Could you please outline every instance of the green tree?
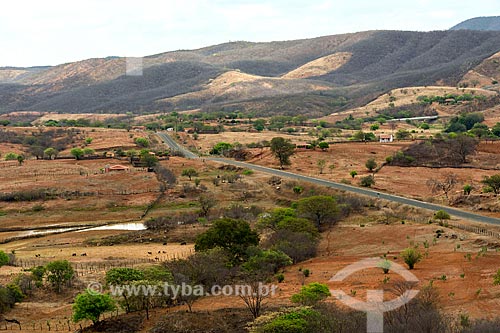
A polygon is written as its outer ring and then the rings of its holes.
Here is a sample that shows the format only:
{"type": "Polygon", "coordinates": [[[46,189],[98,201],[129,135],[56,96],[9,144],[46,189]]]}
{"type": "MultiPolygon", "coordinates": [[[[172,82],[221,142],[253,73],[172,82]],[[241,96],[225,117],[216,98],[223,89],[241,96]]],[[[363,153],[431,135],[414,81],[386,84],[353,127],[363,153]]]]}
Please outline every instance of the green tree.
{"type": "Polygon", "coordinates": [[[292,156],[295,152],[295,147],[289,140],[282,137],[276,137],[271,140],[271,151],[280,164],[280,168],[283,169],[283,166],[291,164],[290,160],[290,156],[292,156]]]}
{"type": "Polygon", "coordinates": [[[149,147],[150,143],[148,139],[143,137],[139,137],[134,140],[134,142],[139,146],[145,148],[149,147]]]}
{"type": "Polygon", "coordinates": [[[254,129],[260,132],[264,130],[265,128],[266,123],[264,119],[256,119],[253,123],[253,125],[254,129]]]}
{"type": "Polygon", "coordinates": [[[57,260],[59,261],[54,261],[47,263],[46,268],[47,280],[51,283],[53,287],[55,287],[57,292],[61,292],[63,284],[67,283],[71,281],[74,275],[74,271],[70,263],[66,260],[57,260]]]}
{"type": "Polygon", "coordinates": [[[221,155],[225,156],[231,151],[235,148],[234,147],[232,144],[225,142],[219,142],[211,149],[210,154],[213,155],[221,155]]]}
{"type": "Polygon", "coordinates": [[[3,251],[0,250],[0,267],[1,267],[8,264],[10,260],[8,255],[3,251]]]}
{"type": "Polygon", "coordinates": [[[159,160],[158,159],[155,155],[150,153],[149,151],[146,151],[141,153],[141,158],[140,156],[141,162],[142,162],[149,168],[151,168],[157,165],[159,160]]]}
{"type": "Polygon", "coordinates": [[[83,154],[87,156],[93,155],[95,152],[95,150],[91,148],[86,147],[86,148],[83,149],[83,154]]]}
{"type": "Polygon", "coordinates": [[[375,131],[379,129],[381,127],[377,124],[373,124],[370,126],[370,130],[373,131],[375,131]]]}
{"type": "Polygon", "coordinates": [[[73,321],[76,322],[83,320],[91,320],[94,325],[98,323],[100,318],[103,313],[116,310],[116,306],[114,301],[109,294],[96,293],[88,289],[83,293],[77,295],[72,306],[73,310],[73,321]]]}
{"type": "Polygon", "coordinates": [[[498,137],[500,137],[500,122],[497,122],[492,128],[491,130],[494,135],[498,137]]]}
{"type": "Polygon", "coordinates": [[[192,177],[194,177],[198,176],[198,172],[193,168],[190,168],[182,170],[182,176],[185,176],[189,178],[189,180],[192,180],[192,177]]]}
{"type": "Polygon", "coordinates": [[[297,211],[300,216],[304,217],[313,221],[318,227],[325,223],[334,221],[335,217],[336,217],[338,212],[338,208],[336,202],[334,198],[330,196],[312,196],[306,198],[300,199],[297,203],[297,211]]]}
{"type": "Polygon", "coordinates": [[[275,208],[274,210],[261,214],[257,223],[257,228],[261,230],[266,228],[274,231],[278,230],[278,224],[284,219],[288,217],[292,218],[296,218],[297,214],[295,210],[291,208],[275,208]]]}
{"type": "Polygon", "coordinates": [[[317,227],[309,220],[304,218],[292,217],[285,217],[276,224],[276,230],[285,230],[293,232],[304,232],[309,234],[315,238],[319,236],[319,232],[317,227]]]}
{"type": "Polygon", "coordinates": [[[17,158],[16,158],[20,166],[21,165],[24,163],[25,159],[26,158],[22,155],[18,155],[17,158]]]}
{"type": "MultiPolygon", "coordinates": [[[[144,274],[142,271],[132,268],[113,268],[106,272],[105,281],[108,286],[120,286],[128,284],[133,281],[138,281],[144,279],[144,274]]],[[[126,292],[121,295],[123,298],[123,302],[121,302],[121,306],[124,307],[127,313],[131,312],[129,298],[126,292]]]]}
{"type": "Polygon", "coordinates": [[[408,130],[404,129],[401,129],[396,132],[395,137],[398,140],[406,140],[411,138],[412,137],[410,132],[408,130]]]}
{"type": "Polygon", "coordinates": [[[257,233],[251,229],[250,224],[246,221],[227,218],[223,218],[215,221],[211,227],[205,232],[201,234],[196,238],[195,245],[195,251],[204,251],[218,247],[225,249],[233,256],[233,261],[239,261],[246,257],[246,249],[250,246],[257,246],[259,242],[259,238],[257,233]]]}
{"type": "Polygon", "coordinates": [[[144,273],[138,269],[122,267],[117,268],[112,268],[106,272],[105,280],[107,285],[122,285],[132,281],[135,281],[144,279],[144,273]]]}
{"type": "Polygon", "coordinates": [[[355,135],[352,136],[352,140],[365,142],[368,141],[375,141],[376,139],[375,135],[372,133],[371,132],[367,133],[362,131],[359,131],[353,134],[355,135]]]}
{"type": "Polygon", "coordinates": [[[359,175],[358,174],[357,171],[353,170],[351,172],[350,170],[350,175],[354,180],[355,176],[359,175]]]}
{"type": "Polygon", "coordinates": [[[490,187],[496,195],[498,195],[500,191],[500,174],[496,174],[488,177],[487,175],[482,181],[482,183],[490,187]]]}
{"type": "Polygon", "coordinates": [[[84,151],[80,148],[73,148],[72,150],[71,148],[70,154],[74,156],[76,160],[81,160],[81,159],[84,155],[84,151]]]}
{"type": "Polygon", "coordinates": [[[300,292],[296,294],[292,295],[291,300],[294,303],[298,303],[303,305],[310,306],[314,305],[321,301],[325,300],[327,297],[332,296],[327,285],[315,282],[309,284],[302,287],[300,292]]]}
{"type": "Polygon", "coordinates": [[[327,142],[321,141],[323,142],[319,142],[318,146],[322,151],[326,151],[329,147],[329,144],[327,142]]]}
{"type": "Polygon", "coordinates": [[[365,164],[366,168],[371,172],[373,172],[373,170],[377,168],[377,164],[375,160],[376,159],[371,158],[370,159],[369,158],[365,164]]]}
{"type": "Polygon", "coordinates": [[[290,265],[293,263],[292,259],[287,255],[281,251],[269,250],[263,250],[265,251],[260,251],[256,254],[250,257],[242,266],[243,269],[259,276],[266,277],[270,274],[276,274],[280,268],[290,265]]]}
{"type": "Polygon", "coordinates": [[[420,252],[416,248],[412,247],[403,250],[400,254],[404,261],[408,266],[410,270],[414,269],[414,265],[419,262],[422,258],[422,256],[420,252]]]}
{"type": "Polygon", "coordinates": [[[58,152],[55,148],[49,147],[43,151],[43,155],[47,158],[51,160],[56,158],[58,154],[58,152]]]}
{"type": "Polygon", "coordinates": [[[87,145],[92,143],[93,139],[94,138],[88,137],[85,139],[85,142],[87,145]]]}

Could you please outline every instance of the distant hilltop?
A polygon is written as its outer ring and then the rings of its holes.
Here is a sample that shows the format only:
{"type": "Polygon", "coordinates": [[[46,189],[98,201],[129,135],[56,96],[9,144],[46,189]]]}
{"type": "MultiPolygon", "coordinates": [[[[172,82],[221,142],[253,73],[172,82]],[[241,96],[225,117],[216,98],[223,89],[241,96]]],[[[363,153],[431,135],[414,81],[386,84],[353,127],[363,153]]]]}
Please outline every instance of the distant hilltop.
{"type": "Polygon", "coordinates": [[[500,16],[492,16],[488,17],[478,17],[466,20],[458,24],[449,30],[467,30],[490,31],[500,31],[500,16]]]}

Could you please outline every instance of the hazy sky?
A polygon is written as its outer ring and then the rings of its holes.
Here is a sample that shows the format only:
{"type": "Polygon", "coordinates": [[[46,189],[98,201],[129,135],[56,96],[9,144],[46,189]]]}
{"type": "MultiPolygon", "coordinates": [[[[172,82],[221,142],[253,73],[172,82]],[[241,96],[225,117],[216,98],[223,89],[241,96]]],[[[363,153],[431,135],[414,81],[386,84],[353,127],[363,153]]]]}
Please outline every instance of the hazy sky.
{"type": "Polygon", "coordinates": [[[258,41],[287,40],[350,32],[385,29],[426,31],[447,29],[463,20],[478,16],[500,15],[500,0],[453,1],[449,0],[330,0],[309,1],[289,0],[268,1],[230,0],[141,0],[16,0],[0,2],[0,66],[19,66],[52,65],[95,57],[116,56],[143,56],[172,50],[197,48],[235,40],[258,41]]]}

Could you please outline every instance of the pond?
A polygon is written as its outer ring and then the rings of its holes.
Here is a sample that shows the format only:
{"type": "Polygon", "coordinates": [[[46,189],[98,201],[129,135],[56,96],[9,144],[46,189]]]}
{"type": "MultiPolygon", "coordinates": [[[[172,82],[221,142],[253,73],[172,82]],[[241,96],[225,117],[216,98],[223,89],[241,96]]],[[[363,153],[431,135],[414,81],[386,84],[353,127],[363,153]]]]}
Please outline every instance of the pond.
{"type": "Polygon", "coordinates": [[[64,232],[69,232],[73,231],[78,232],[94,231],[109,230],[117,230],[132,231],[145,230],[146,228],[143,223],[139,222],[128,222],[126,223],[120,223],[101,226],[95,227],[67,227],[63,228],[43,229],[35,229],[26,231],[22,231],[17,234],[16,237],[26,237],[38,235],[45,235],[64,232]]]}

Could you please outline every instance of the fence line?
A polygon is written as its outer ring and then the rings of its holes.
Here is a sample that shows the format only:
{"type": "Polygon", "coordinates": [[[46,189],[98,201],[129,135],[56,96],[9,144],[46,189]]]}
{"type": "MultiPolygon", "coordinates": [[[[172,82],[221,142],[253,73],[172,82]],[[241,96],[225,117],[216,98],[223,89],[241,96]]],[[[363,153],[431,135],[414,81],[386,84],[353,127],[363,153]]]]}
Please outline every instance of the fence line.
{"type": "Polygon", "coordinates": [[[467,231],[475,233],[480,235],[492,237],[500,239],[500,232],[492,231],[487,229],[483,227],[479,227],[470,225],[463,224],[455,222],[448,222],[448,225],[467,231]]]}
{"type": "MultiPolygon", "coordinates": [[[[141,265],[149,263],[159,263],[184,258],[192,254],[194,249],[190,249],[182,252],[159,254],[153,254],[147,258],[141,258],[125,260],[118,260],[102,262],[70,262],[74,270],[76,276],[83,276],[101,272],[105,272],[113,268],[126,267],[132,268],[141,265]]],[[[40,259],[16,259],[13,265],[25,269],[29,269],[47,264],[50,260],[40,259]]]]}

